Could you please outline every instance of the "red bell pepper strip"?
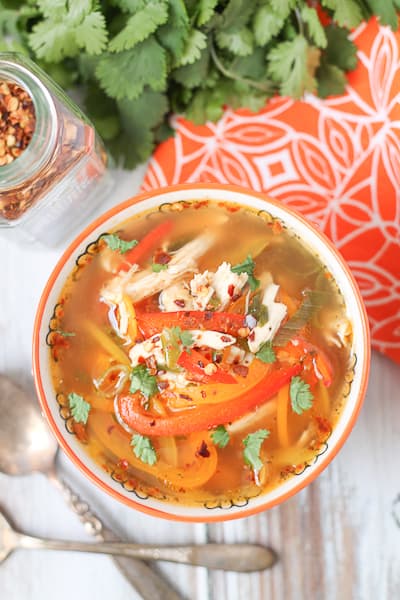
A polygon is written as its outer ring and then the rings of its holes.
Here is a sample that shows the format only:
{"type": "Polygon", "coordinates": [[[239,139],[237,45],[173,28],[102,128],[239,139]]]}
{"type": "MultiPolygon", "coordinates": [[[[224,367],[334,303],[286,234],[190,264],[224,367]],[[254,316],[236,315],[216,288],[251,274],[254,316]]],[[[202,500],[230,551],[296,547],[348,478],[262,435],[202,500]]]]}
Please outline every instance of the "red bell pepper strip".
{"type": "Polygon", "coordinates": [[[131,265],[139,263],[143,258],[147,256],[160,245],[161,241],[169,234],[173,227],[173,222],[167,220],[158,225],[144,236],[137,245],[124,254],[123,261],[119,267],[119,271],[128,271],[131,265]]]}
{"type": "Polygon", "coordinates": [[[206,358],[199,352],[192,349],[189,354],[187,351],[183,351],[180,355],[177,361],[177,364],[186,370],[186,374],[187,378],[193,381],[197,381],[203,383],[214,383],[237,384],[237,380],[230,374],[225,371],[206,358]],[[217,369],[211,374],[207,374],[205,369],[208,365],[213,365],[217,369]]]}
{"type": "Polygon", "coordinates": [[[129,427],[143,435],[161,436],[182,435],[197,431],[203,431],[216,426],[232,422],[273,397],[281,387],[290,381],[292,377],[300,373],[302,368],[299,363],[288,368],[271,370],[265,377],[241,396],[220,403],[198,407],[165,417],[158,417],[144,412],[141,403],[140,394],[132,395],[122,395],[117,398],[118,411],[121,418],[129,427]]]}
{"type": "Polygon", "coordinates": [[[176,312],[141,312],[137,312],[137,320],[139,328],[145,338],[161,332],[165,328],[179,326],[182,330],[195,329],[204,329],[222,332],[237,336],[240,329],[246,327],[245,315],[241,314],[206,311],[178,311],[176,312]]]}

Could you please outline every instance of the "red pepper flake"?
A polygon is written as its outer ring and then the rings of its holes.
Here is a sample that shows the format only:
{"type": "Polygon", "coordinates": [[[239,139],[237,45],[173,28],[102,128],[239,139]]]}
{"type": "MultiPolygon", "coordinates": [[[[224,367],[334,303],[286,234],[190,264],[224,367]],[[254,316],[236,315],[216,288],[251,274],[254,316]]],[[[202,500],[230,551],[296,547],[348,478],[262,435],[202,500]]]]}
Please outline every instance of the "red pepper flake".
{"type": "Polygon", "coordinates": [[[196,453],[196,456],[200,456],[204,458],[206,458],[210,456],[210,453],[207,446],[206,442],[203,439],[199,448],[196,453]]]}
{"type": "Polygon", "coordinates": [[[235,286],[232,284],[231,283],[228,287],[228,295],[232,298],[234,294],[235,290],[235,286]]]}
{"type": "Polygon", "coordinates": [[[201,360],[198,360],[197,363],[199,367],[204,369],[205,365],[204,364],[201,360]]]}
{"type": "Polygon", "coordinates": [[[120,459],[117,465],[117,466],[123,470],[127,470],[129,466],[129,464],[127,460],[125,459],[120,459]]]}
{"type": "Polygon", "coordinates": [[[179,395],[180,398],[190,401],[192,401],[192,399],[189,395],[181,393],[179,395]]]}
{"type": "Polygon", "coordinates": [[[153,259],[154,263],[164,265],[169,263],[171,259],[171,255],[161,249],[158,249],[155,253],[153,259]]]}
{"type": "Polygon", "coordinates": [[[107,432],[110,436],[112,432],[115,428],[115,425],[111,425],[107,428],[107,432]]]}
{"type": "Polygon", "coordinates": [[[233,369],[232,369],[234,373],[244,378],[247,377],[248,373],[249,370],[247,366],[238,364],[237,365],[233,365],[233,369]]]}
{"type": "Polygon", "coordinates": [[[211,311],[206,311],[204,315],[204,318],[206,321],[212,319],[213,315],[213,312],[211,311]]]}
{"type": "Polygon", "coordinates": [[[160,391],[167,389],[169,386],[169,385],[168,381],[159,381],[158,384],[157,384],[160,391]]]}
{"type": "Polygon", "coordinates": [[[228,343],[231,342],[231,338],[225,335],[222,335],[221,337],[221,341],[224,342],[228,343]]]}
{"type": "Polygon", "coordinates": [[[324,433],[330,433],[331,431],[331,426],[328,420],[322,417],[317,417],[319,416],[315,417],[318,427],[319,430],[324,433]]]}
{"type": "Polygon", "coordinates": [[[154,336],[153,338],[153,342],[156,343],[159,341],[160,341],[160,336],[156,335],[158,336],[154,336]]]}
{"type": "Polygon", "coordinates": [[[255,332],[253,331],[248,335],[248,339],[251,341],[254,341],[255,337],[255,332]]]}
{"type": "Polygon", "coordinates": [[[150,426],[152,427],[155,426],[156,422],[154,419],[150,422],[150,426]]]}
{"type": "Polygon", "coordinates": [[[158,369],[156,360],[154,356],[155,355],[151,355],[145,359],[145,362],[147,367],[150,374],[151,375],[156,375],[158,369]]]}
{"type": "Polygon", "coordinates": [[[206,398],[207,397],[207,393],[203,390],[201,390],[201,394],[202,398],[206,398]]]}
{"type": "Polygon", "coordinates": [[[183,308],[184,308],[186,304],[185,301],[186,300],[180,299],[175,299],[174,302],[178,307],[183,308]]]}

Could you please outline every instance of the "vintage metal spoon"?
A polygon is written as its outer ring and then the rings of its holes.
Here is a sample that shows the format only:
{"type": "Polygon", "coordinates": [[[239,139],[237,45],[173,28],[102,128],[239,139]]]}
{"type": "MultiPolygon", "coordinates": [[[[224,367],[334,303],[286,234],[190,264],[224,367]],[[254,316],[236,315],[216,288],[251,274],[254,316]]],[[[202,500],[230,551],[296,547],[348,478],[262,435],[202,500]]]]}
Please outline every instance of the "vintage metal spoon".
{"type": "Polygon", "coordinates": [[[48,539],[35,537],[18,532],[11,527],[4,514],[0,511],[0,562],[6,559],[9,554],[17,548],[34,549],[42,549],[86,552],[126,556],[148,560],[160,560],[215,569],[232,570],[238,572],[250,572],[263,570],[270,567],[275,561],[275,554],[267,548],[252,544],[216,544],[169,546],[140,545],[127,542],[96,542],[90,543],[48,539]]]}
{"type": "MultiPolygon", "coordinates": [[[[37,471],[45,474],[58,487],[62,490],[71,508],[77,513],[89,532],[93,534],[98,541],[114,542],[118,539],[116,535],[104,526],[98,517],[91,512],[88,505],[79,498],[58,476],[56,470],[56,461],[57,445],[38,409],[25,392],[4,376],[0,376],[0,413],[2,417],[0,421],[0,471],[10,475],[22,475],[37,471]]],[[[255,570],[269,568],[276,562],[276,554],[268,548],[246,544],[191,546],[181,548],[179,552],[175,548],[171,556],[178,556],[187,564],[199,564],[199,556],[214,568],[225,568],[231,570],[255,570]],[[204,557],[200,548],[206,548],[204,557]],[[254,558],[248,554],[255,551],[254,558]]],[[[167,584],[160,576],[140,561],[119,557],[115,558],[118,566],[135,587],[145,600],[178,600],[179,596],[167,584]]],[[[172,550],[159,547],[144,547],[143,553],[138,545],[134,545],[135,551],[130,550],[129,556],[134,556],[149,560],[171,560],[165,552],[172,550]]],[[[117,554],[113,545],[107,544],[107,552],[117,554]]],[[[96,544],[90,548],[94,551],[98,548],[96,544]]]]}
{"type": "MultiPolygon", "coordinates": [[[[104,526],[102,522],[79,497],[57,474],[56,461],[58,446],[40,413],[39,409],[26,392],[21,389],[6,377],[0,375],[0,471],[9,475],[22,475],[38,472],[45,474],[62,492],[70,508],[77,514],[87,530],[99,541],[115,541],[119,538],[111,530],[104,526]]],[[[155,571],[140,560],[118,556],[113,558],[119,569],[144,600],[182,600],[181,596],[155,571]]]]}

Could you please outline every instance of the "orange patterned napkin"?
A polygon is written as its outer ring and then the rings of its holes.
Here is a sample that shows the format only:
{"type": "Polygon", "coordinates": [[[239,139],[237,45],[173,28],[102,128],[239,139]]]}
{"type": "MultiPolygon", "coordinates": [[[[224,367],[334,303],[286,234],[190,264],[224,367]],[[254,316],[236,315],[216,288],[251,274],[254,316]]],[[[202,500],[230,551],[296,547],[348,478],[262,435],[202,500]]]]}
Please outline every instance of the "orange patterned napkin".
{"type": "Polygon", "coordinates": [[[374,347],[400,363],[400,33],[378,25],[375,18],[354,32],[354,40],[358,47],[358,67],[349,77],[346,95],[323,100],[308,95],[306,101],[296,102],[286,98],[275,98],[257,115],[246,110],[227,110],[219,122],[196,126],[180,117],[175,123],[176,136],[158,147],[150,163],[143,185],[146,190],[180,182],[212,181],[233,183],[264,192],[297,209],[318,225],[331,238],[348,262],[359,284],[368,310],[374,347]]]}

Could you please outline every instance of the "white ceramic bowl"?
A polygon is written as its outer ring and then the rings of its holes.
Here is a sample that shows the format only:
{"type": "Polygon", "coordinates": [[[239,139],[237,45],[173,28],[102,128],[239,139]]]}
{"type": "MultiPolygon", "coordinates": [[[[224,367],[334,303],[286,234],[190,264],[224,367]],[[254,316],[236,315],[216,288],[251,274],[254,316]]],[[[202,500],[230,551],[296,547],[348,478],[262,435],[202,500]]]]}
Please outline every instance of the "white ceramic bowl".
{"type": "Polygon", "coordinates": [[[365,309],[357,285],[344,260],[325,235],[301,216],[285,206],[258,193],[233,186],[213,184],[188,184],[156,190],[139,195],[115,207],[89,225],[68,247],[52,273],[42,295],[36,315],[33,345],[33,363],[36,388],[43,410],[54,433],[66,453],[81,471],[92,481],[115,498],[132,507],[152,515],[183,521],[219,521],[248,516],[267,509],[284,501],[313,481],[335,456],[347,438],[356,420],[365,394],[369,372],[370,352],[369,330],[365,309]],[[46,339],[54,309],[67,277],[71,272],[77,259],[101,233],[111,230],[130,217],[148,209],[157,208],[160,204],[191,200],[201,201],[207,199],[232,202],[265,211],[280,219],[303,240],[327,267],[337,282],[346,302],[347,312],[353,327],[353,346],[351,350],[353,369],[347,399],[340,418],[331,435],[323,452],[299,474],[292,477],[271,491],[252,499],[217,506],[187,507],[147,497],[140,497],[121,483],[112,479],[86,452],[75,436],[68,431],[63,413],[56,399],[49,368],[49,350],[46,339]]]}

